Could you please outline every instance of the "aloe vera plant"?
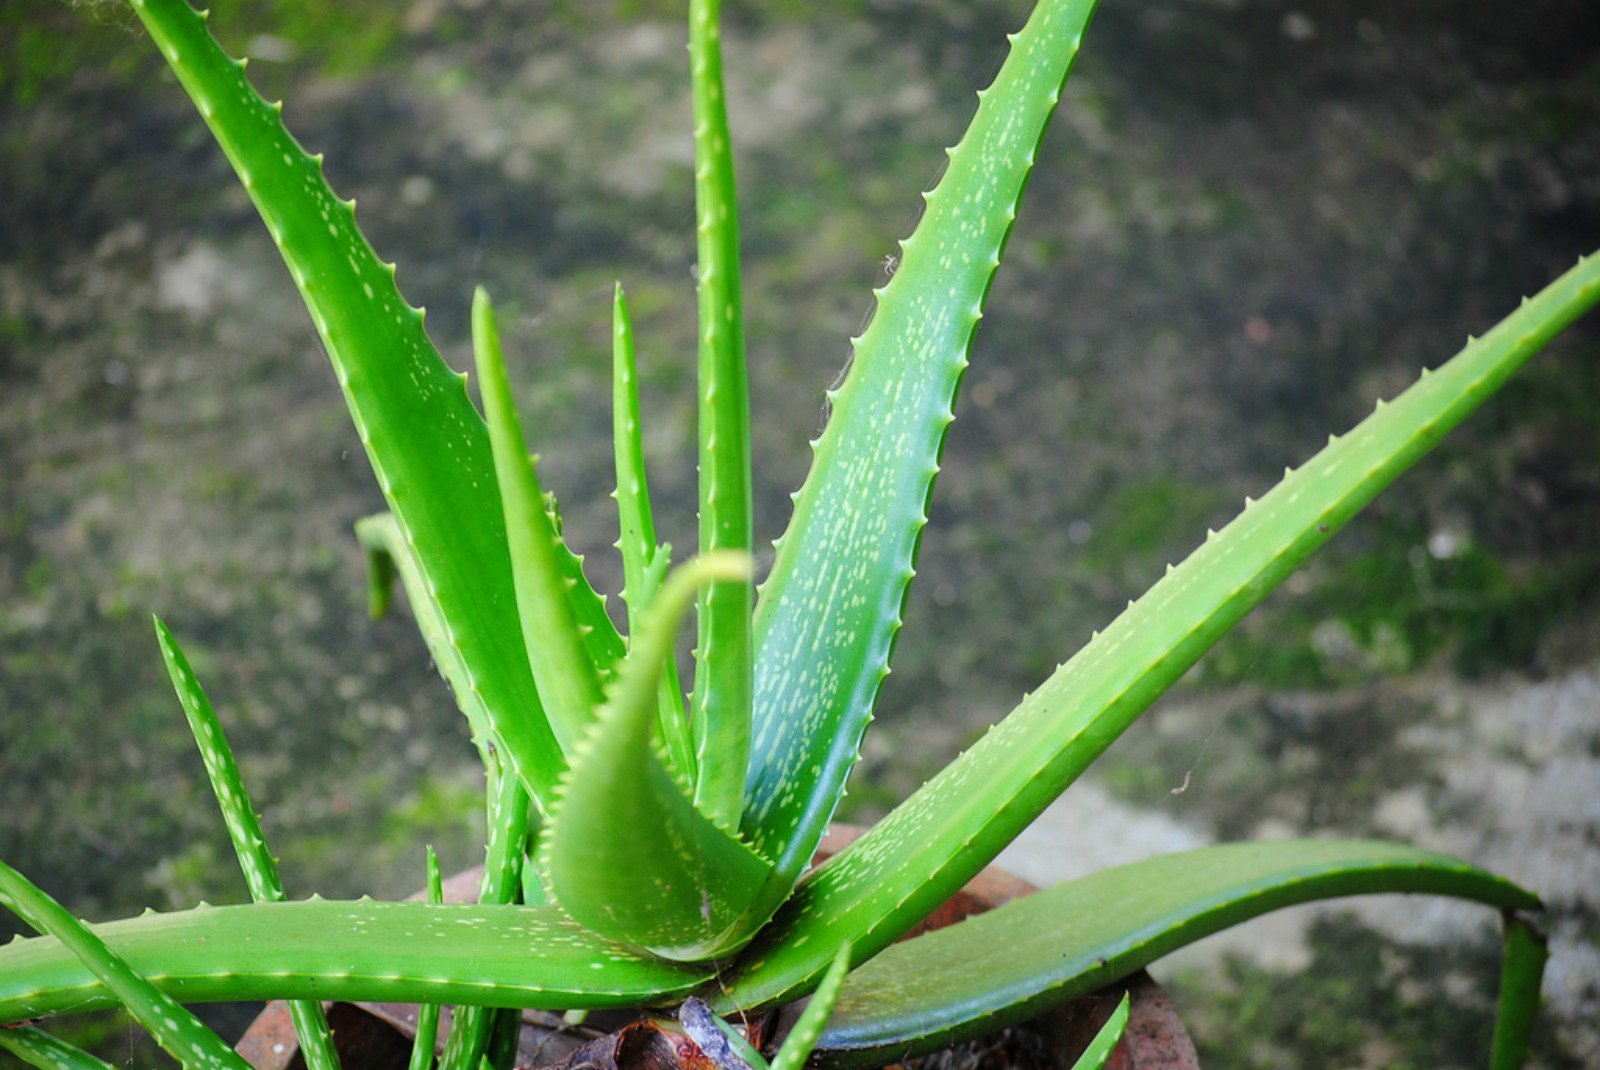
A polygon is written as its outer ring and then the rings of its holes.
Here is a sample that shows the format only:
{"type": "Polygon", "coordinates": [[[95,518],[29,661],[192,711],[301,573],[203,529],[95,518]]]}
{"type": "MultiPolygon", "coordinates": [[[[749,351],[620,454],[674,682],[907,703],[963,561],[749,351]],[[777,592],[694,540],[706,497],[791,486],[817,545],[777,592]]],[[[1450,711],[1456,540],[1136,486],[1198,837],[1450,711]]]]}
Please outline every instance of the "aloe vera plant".
{"type": "MultiPolygon", "coordinates": [[[[478,905],[442,905],[434,863],[428,902],[287,900],[217,718],[172,634],[158,624],[160,647],[206,762],[254,903],[141,916],[85,929],[17,874],[0,866],[3,901],[49,934],[0,948],[0,1023],[124,1003],[187,1065],[226,1064],[230,1054],[174,1003],[287,998],[310,1065],[338,1065],[320,1000],[399,1000],[424,1006],[413,1068],[430,1064],[439,1005],[456,1007],[441,1066],[509,1066],[508,1009],[677,1011],[686,1035],[721,1066],[795,1070],[808,1060],[886,1064],[986,1034],[1116,980],[1190,941],[1285,905],[1362,893],[1415,892],[1469,900],[1501,912],[1506,952],[1490,1064],[1509,1069],[1524,1059],[1544,961],[1536,895],[1462,861],[1390,843],[1319,840],[1221,846],[1108,870],[907,941],[900,939],[975,875],[1249,610],[1600,296],[1600,258],[1587,258],[1253,502],[1046,679],[980,741],[827,863],[812,862],[840,799],[890,662],[961,377],[1041,139],[1090,22],[1094,0],[1040,0],[957,145],[860,337],[771,568],[757,591],[751,558],[752,496],[734,165],[724,99],[717,0],[689,0],[699,299],[699,553],[675,571],[656,535],[645,465],[632,326],[620,287],[613,307],[616,466],[625,625],[621,628],[571,552],[520,423],[489,295],[477,292],[471,322],[483,414],[451,369],[321,171],[184,0],[129,0],[239,175],[305,299],[389,508],[356,529],[373,565],[372,607],[381,613],[397,577],[484,759],[491,835],[478,905]],[[780,1046],[742,1029],[770,1007],[811,999],[780,1046]],[[675,638],[691,607],[698,621],[694,679],[686,697],[673,656],[675,638]]],[[[43,1065],[94,1065],[36,1029],[0,1031],[0,1046],[43,1065]]],[[[1128,1018],[1123,1005],[1079,1065],[1101,1066],[1128,1018]]]]}

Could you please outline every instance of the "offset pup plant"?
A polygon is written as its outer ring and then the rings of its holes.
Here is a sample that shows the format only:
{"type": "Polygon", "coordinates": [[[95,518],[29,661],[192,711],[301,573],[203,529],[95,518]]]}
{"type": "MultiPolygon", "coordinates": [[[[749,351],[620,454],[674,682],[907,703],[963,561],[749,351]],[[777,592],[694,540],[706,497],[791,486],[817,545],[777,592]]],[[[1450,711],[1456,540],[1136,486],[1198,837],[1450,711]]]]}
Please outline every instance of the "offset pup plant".
{"type": "MultiPolygon", "coordinates": [[[[771,570],[758,590],[751,574],[751,481],[733,165],[723,94],[716,0],[690,0],[700,329],[699,555],[674,571],[654,529],[641,440],[633,338],[621,289],[614,303],[617,494],[628,635],[619,630],[571,552],[519,426],[490,301],[480,289],[471,315],[482,416],[357,226],[323,178],[321,158],[306,155],[184,0],[129,0],[235,167],[302,292],[390,509],[357,528],[372,561],[374,609],[382,610],[397,576],[485,760],[491,828],[479,905],[440,905],[436,863],[428,903],[287,901],[216,716],[172,636],[158,624],[160,647],[203,754],[254,901],[85,926],[1,864],[0,900],[46,935],[0,948],[0,1023],[123,1003],[186,1066],[240,1065],[238,1058],[173,1001],[289,999],[309,1065],[338,1065],[321,1000],[407,1001],[425,1006],[413,1067],[430,1065],[438,1005],[457,1007],[441,1065],[462,1070],[510,1065],[515,1008],[675,1012],[699,1049],[724,1067],[765,1067],[771,1043],[741,1030],[755,1012],[811,996],[771,1066],[794,1070],[809,1057],[862,1065],[893,1062],[994,1031],[1127,975],[1176,947],[1283,905],[1361,893],[1421,892],[1477,901],[1502,913],[1506,948],[1491,1065],[1512,1068],[1525,1055],[1544,959],[1536,895],[1461,861],[1389,843],[1322,840],[1225,845],[1116,868],[904,942],[896,942],[977,873],[1254,605],[1600,296],[1600,258],[1589,257],[1253,502],[1064,664],[976,744],[825,865],[810,864],[845,786],[888,664],[968,350],[1040,142],[1094,7],[1093,0],[1040,0],[950,159],[855,351],[771,570]],[[695,670],[687,705],[672,660],[675,632],[692,605],[698,610],[695,670]]],[[[100,1065],[31,1026],[0,1031],[0,1045],[38,1065],[100,1065]]],[[[1118,1038],[1124,1007],[1079,1064],[1097,1067],[1118,1038]]]]}

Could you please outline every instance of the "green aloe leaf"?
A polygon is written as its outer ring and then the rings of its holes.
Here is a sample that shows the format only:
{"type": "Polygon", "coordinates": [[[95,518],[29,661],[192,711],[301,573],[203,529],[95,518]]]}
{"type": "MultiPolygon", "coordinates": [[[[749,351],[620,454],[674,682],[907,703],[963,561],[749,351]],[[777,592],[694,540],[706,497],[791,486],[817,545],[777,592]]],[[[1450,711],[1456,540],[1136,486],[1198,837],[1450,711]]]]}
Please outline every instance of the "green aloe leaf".
{"type": "Polygon", "coordinates": [[[472,328],[475,357],[505,518],[517,603],[529,662],[544,711],[564,749],[570,751],[587,729],[601,700],[601,676],[585,645],[558,559],[559,538],[537,476],[535,459],[528,452],[511,392],[493,308],[485,290],[479,286],[473,297],[472,328]]]}
{"type": "Polygon", "coordinates": [[[1198,939],[1285,906],[1350,895],[1406,892],[1461,898],[1504,910],[1538,910],[1538,898],[1509,882],[1451,858],[1398,845],[1370,841],[1306,840],[1222,845],[1124,865],[1012,901],[996,909],[890,947],[850,975],[818,1048],[829,1062],[882,1064],[967,1040],[1026,1019],[1121,978],[1198,939]]]}
{"type": "MultiPolygon", "coordinates": [[[[315,900],[208,907],[168,914],[154,913],[92,927],[92,932],[138,972],[161,989],[192,1003],[286,998],[521,1007],[554,1010],[640,1006],[673,1001],[709,979],[710,969],[639,956],[582,928],[557,908],[315,900]]],[[[57,939],[20,939],[0,948],[0,1023],[116,1005],[117,997],[57,939]]]]}
{"type": "MultiPolygon", "coordinates": [[[[286,898],[281,879],[222,726],[208,698],[174,636],[159,618],[153,620],[165,666],[194,736],[252,899],[258,902],[282,901],[286,898]]],[[[327,1019],[319,1001],[291,1001],[289,1008],[301,1051],[309,1070],[336,1070],[340,1065],[327,1019]]]]}
{"type": "Polygon", "coordinates": [[[835,1008],[851,965],[851,948],[844,944],[836,951],[833,961],[771,1063],[771,1070],[802,1070],[816,1045],[835,1008]]]}
{"type": "Polygon", "coordinates": [[[1093,0],[1042,0],[1022,30],[960,143],[949,151],[949,165],[887,286],[877,293],[876,313],[855,346],[849,374],[832,401],[832,412],[756,609],[755,717],[745,830],[756,847],[779,867],[767,906],[775,907],[808,864],[840,797],[888,665],[955,399],[984,299],[1009,234],[1040,141],[1095,5],[1093,0]]]}
{"type": "MultiPolygon", "coordinates": [[[[427,1070],[434,1065],[437,1043],[437,1035],[441,1009],[438,1003],[424,1003],[418,1006],[416,1025],[412,1050],[408,1063],[408,1070],[427,1070]]],[[[426,855],[427,877],[426,901],[431,905],[437,906],[443,903],[442,875],[437,854],[433,847],[429,844],[426,855]]]]}
{"type": "Polygon", "coordinates": [[[28,1065],[44,1070],[112,1070],[109,1064],[44,1031],[32,1026],[0,1029],[0,1050],[8,1051],[28,1065]]]}
{"type": "Polygon", "coordinates": [[[675,959],[703,959],[722,954],[748,937],[752,923],[747,910],[771,872],[771,866],[732,833],[702,813],[664,760],[652,732],[661,667],[672,654],[675,628],[703,583],[749,573],[749,558],[727,553],[696,558],[675,572],[656,595],[646,624],[635,639],[591,734],[573,757],[567,784],[542,845],[542,861],[555,899],[576,921],[607,937],[675,959]]]}
{"type": "MultiPolygon", "coordinates": [[[[52,942],[97,983],[150,1033],[159,1045],[189,1070],[250,1070],[244,1060],[188,1010],[146,978],[71,913],[5,863],[0,863],[0,904],[13,911],[33,928],[52,937],[52,942]]],[[[14,941],[5,951],[36,941],[14,941]]]]}
{"type": "Polygon", "coordinates": [[[1131,1008],[1129,993],[1124,993],[1112,1015],[1074,1064],[1073,1070],[1101,1070],[1122,1037],[1127,1025],[1131,1008]]]}
{"type": "Polygon", "coordinates": [[[1508,911],[1505,917],[1501,980],[1496,1022],[1491,1048],[1491,1070],[1517,1070],[1527,1060],[1532,1026],[1541,1002],[1541,984],[1548,955],[1547,941],[1543,934],[1520,916],[1508,911]]]}
{"type": "MultiPolygon", "coordinates": [[[[653,595],[670,562],[670,549],[658,544],[645,469],[635,342],[625,294],[619,283],[614,292],[613,315],[613,434],[617,485],[615,493],[619,514],[619,548],[624,566],[624,600],[628,608],[630,633],[642,627],[653,595]]],[[[663,666],[659,702],[659,721],[664,744],[676,770],[693,782],[697,769],[675,658],[669,658],[663,666]]]]}
{"type": "MultiPolygon", "coordinates": [[[[441,664],[458,688],[458,702],[488,720],[536,799],[549,802],[564,761],[544,718],[521,640],[511,569],[487,430],[468,397],[461,378],[444,363],[425,333],[422,312],[406,303],[395,284],[394,267],[379,260],[356,225],[352,203],[338,200],[323,176],[321,161],[306,154],[281,123],[281,106],[263,102],[246,79],[243,64],[227,56],[207,33],[203,17],[182,0],[129,0],[241,178],[284,258],[325,344],[363,445],[394,515],[399,535],[422,575],[424,591],[445,643],[456,652],[455,665],[441,664]]],[[[563,560],[584,622],[599,630],[594,640],[620,654],[621,643],[575,559],[569,555],[563,560]]]]}
{"type": "MultiPolygon", "coordinates": [[[[478,903],[485,905],[509,905],[516,901],[521,890],[524,853],[529,831],[528,815],[529,801],[524,784],[508,770],[503,770],[498,778],[487,819],[489,835],[478,903]]],[[[486,1051],[496,1020],[496,1010],[481,1006],[458,1007],[441,1062],[441,1070],[475,1070],[486,1051]]]]}
{"type": "MultiPolygon", "coordinates": [[[[753,544],[748,404],[739,265],[739,239],[733,155],[723,90],[719,0],[690,0],[690,49],[693,95],[700,340],[699,353],[699,531],[701,554],[723,551],[749,553],[753,544]]],[[[692,707],[697,756],[696,804],[716,822],[736,826],[742,813],[750,746],[753,582],[748,576],[713,580],[699,598],[697,661],[692,707]]]]}
{"type": "Polygon", "coordinates": [[[798,991],[827,964],[823,949],[850,940],[864,959],[887,946],[975,875],[1226,632],[1375,496],[1496,390],[1545,343],[1600,298],[1600,259],[1589,256],[1448,362],[1328,446],[1204,543],[1031,694],[1004,720],[852,845],[810,875],[746,954],[746,967],[731,982],[732,999],[744,1005],[768,1004],[798,991]]]}

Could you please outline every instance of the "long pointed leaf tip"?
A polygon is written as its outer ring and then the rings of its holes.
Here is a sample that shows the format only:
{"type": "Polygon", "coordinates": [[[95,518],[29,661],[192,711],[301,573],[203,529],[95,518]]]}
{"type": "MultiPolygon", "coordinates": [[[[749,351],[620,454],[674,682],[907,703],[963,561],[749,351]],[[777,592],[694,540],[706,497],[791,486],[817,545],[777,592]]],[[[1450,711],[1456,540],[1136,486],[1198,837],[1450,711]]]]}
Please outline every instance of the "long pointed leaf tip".
{"type": "MultiPolygon", "coordinates": [[[[281,902],[285,897],[284,888],[230,746],[213,707],[174,636],[159,617],[153,617],[154,627],[168,674],[198,746],[252,900],[281,902]]],[[[328,1020],[319,1001],[291,1001],[291,1017],[308,1070],[338,1070],[340,1065],[328,1020]]]]}
{"type": "MultiPolygon", "coordinates": [[[[624,565],[624,599],[627,605],[630,632],[637,633],[643,626],[650,602],[671,558],[668,547],[658,546],[645,468],[637,372],[637,353],[625,294],[619,282],[615,287],[613,306],[613,439],[617,484],[615,493],[619,519],[619,547],[624,565]]],[[[692,782],[696,779],[698,765],[688,725],[675,659],[669,658],[664,665],[659,686],[658,715],[664,743],[676,770],[692,782]]]]}
{"type": "MultiPolygon", "coordinates": [[[[690,0],[689,26],[693,106],[699,327],[699,533],[701,553],[723,550],[751,551],[753,538],[749,411],[740,275],[739,235],[733,154],[723,88],[719,0],[690,0]]],[[[720,824],[736,824],[741,818],[750,748],[753,675],[752,640],[753,585],[750,579],[713,581],[700,592],[692,721],[699,769],[695,798],[703,810],[720,824]]]]}
{"type": "Polygon", "coordinates": [[[586,647],[559,562],[557,534],[536,471],[534,459],[529,455],[511,392],[494,311],[486,291],[480,285],[473,294],[472,335],[485,417],[489,426],[495,470],[499,483],[518,610],[530,666],[551,728],[568,752],[583,735],[602,697],[599,671],[586,647]]]}

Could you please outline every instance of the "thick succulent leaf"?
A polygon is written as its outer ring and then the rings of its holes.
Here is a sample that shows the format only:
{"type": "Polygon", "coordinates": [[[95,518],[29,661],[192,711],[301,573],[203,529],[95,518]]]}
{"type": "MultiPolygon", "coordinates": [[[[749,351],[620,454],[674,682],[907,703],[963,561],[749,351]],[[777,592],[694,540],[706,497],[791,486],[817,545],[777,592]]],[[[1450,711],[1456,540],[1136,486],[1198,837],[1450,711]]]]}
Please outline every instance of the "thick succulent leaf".
{"type": "MultiPolygon", "coordinates": [[[[699,530],[701,554],[728,551],[748,554],[752,546],[752,505],[748,405],[739,266],[739,239],[733,155],[723,92],[719,0],[690,0],[690,49],[693,95],[700,339],[699,354],[699,530]]],[[[696,803],[717,822],[736,826],[742,812],[751,727],[753,580],[749,576],[713,581],[700,593],[692,722],[697,752],[696,803]]]]}
{"type": "Polygon", "coordinates": [[[986,293],[1003,249],[1039,143],[1094,7],[1094,0],[1041,0],[1010,52],[961,142],[949,151],[949,165],[887,286],[878,292],[876,313],[855,347],[849,375],[832,401],[832,413],[756,609],[755,721],[745,829],[755,846],[779,866],[769,905],[774,908],[807,865],[839,800],[889,661],[955,397],[986,293]]]}
{"type": "MultiPolygon", "coordinates": [[[[166,668],[199,749],[252,900],[259,901],[280,901],[286,898],[275,860],[266,845],[260,822],[245,788],[236,761],[216,713],[174,636],[158,617],[153,622],[166,668]]],[[[292,1001],[289,1008],[301,1051],[309,1070],[336,1070],[340,1065],[327,1019],[319,1001],[292,1001]]]]}
{"type": "Polygon", "coordinates": [[[111,1070],[110,1065],[82,1050],[36,1027],[24,1026],[15,1028],[0,1028],[0,1049],[9,1052],[28,1065],[44,1070],[111,1070]]]}
{"type": "MultiPolygon", "coordinates": [[[[324,179],[320,159],[308,156],[282,125],[279,106],[263,103],[245,77],[243,64],[225,55],[207,33],[202,17],[182,0],[130,0],[236,170],[285,260],[328,351],[363,445],[397,522],[398,531],[424,578],[423,586],[444,640],[457,653],[458,702],[483,710],[536,798],[548,802],[563,764],[549,727],[538,714],[537,695],[522,647],[505,534],[486,429],[460,379],[441,359],[424,331],[422,313],[405,302],[395,284],[393,266],[380,262],[355,224],[352,203],[338,200],[324,179]]],[[[622,646],[597,597],[570,556],[565,560],[585,622],[601,630],[596,639],[618,655],[622,646]]]]}
{"type": "Polygon", "coordinates": [[[851,947],[845,945],[838,948],[831,964],[796,1022],[773,1059],[771,1065],[772,1070],[802,1070],[816,1045],[835,1008],[851,965],[851,947]]]}
{"type": "MultiPolygon", "coordinates": [[[[428,1070],[433,1065],[436,1053],[437,1035],[441,1009],[438,1003],[424,1003],[418,1006],[412,1052],[408,1064],[408,1070],[428,1070]]],[[[437,906],[443,903],[442,875],[436,851],[429,844],[426,856],[427,875],[426,900],[429,904],[437,906]]]]}
{"type": "Polygon", "coordinates": [[[635,638],[612,691],[589,737],[574,755],[568,781],[543,844],[542,861],[555,899],[576,921],[605,936],[675,959],[701,959],[723,954],[749,936],[749,907],[771,872],[771,866],[732,833],[697,809],[683,783],[676,779],[654,741],[652,728],[661,666],[672,653],[675,628],[700,586],[714,578],[750,573],[745,555],[721,554],[696,558],[675,572],[657,593],[644,629],[635,638]]]}
{"type": "Polygon", "coordinates": [[[506,525],[517,604],[529,662],[544,712],[564,749],[570,751],[590,725],[601,698],[600,672],[587,650],[558,560],[559,538],[536,473],[535,460],[529,454],[511,392],[493,308],[485,290],[480,286],[474,293],[472,316],[474,351],[506,525]]]}
{"type": "Polygon", "coordinates": [[[1524,1064],[1528,1056],[1532,1025],[1541,1002],[1541,985],[1548,954],[1547,941],[1543,934],[1523,918],[1508,912],[1505,917],[1501,980],[1496,1023],[1491,1049],[1491,1070],[1516,1070],[1524,1064]]]}
{"type": "Polygon", "coordinates": [[[1112,1015],[1074,1064],[1073,1070],[1101,1070],[1122,1037],[1128,1022],[1130,1011],[1130,996],[1125,992],[1112,1015]]]}
{"type": "MultiPolygon", "coordinates": [[[[658,545],[645,468],[635,342],[625,294],[619,283],[614,292],[613,315],[613,438],[617,484],[615,492],[619,515],[618,547],[624,564],[624,600],[628,608],[630,634],[642,627],[649,604],[670,560],[670,551],[658,545]]],[[[663,667],[659,691],[659,720],[663,742],[676,769],[693,783],[697,768],[675,658],[669,658],[663,667]]]]}
{"type": "MultiPolygon", "coordinates": [[[[641,957],[582,928],[556,908],[314,900],[200,908],[171,914],[153,914],[91,927],[94,933],[141,975],[186,1002],[301,999],[505,1006],[556,1010],[649,1005],[673,1000],[710,978],[710,969],[641,957]]],[[[118,1001],[57,939],[20,939],[0,948],[0,1023],[108,1006],[118,1001]]]]}
{"type": "Polygon", "coordinates": [[[1403,473],[1548,341],[1600,297],[1599,255],[1584,260],[1447,363],[1377,410],[1344,439],[1332,438],[1326,448],[1203,544],[1054,674],[1003,721],[852,845],[810,875],[746,954],[746,966],[731,982],[732,997],[742,1004],[767,1004],[799,991],[826,966],[825,949],[849,940],[863,959],[887,946],[975,875],[1229,629],[1389,483],[1403,473]]]}
{"type": "Polygon", "coordinates": [[[159,1045],[189,1070],[250,1070],[244,1060],[188,1010],[146,978],[71,913],[6,864],[0,862],[0,903],[20,916],[29,925],[44,934],[119,1003],[150,1033],[159,1045]]]}
{"type": "MultiPolygon", "coordinates": [[[[496,784],[487,823],[489,835],[478,903],[485,905],[507,905],[515,902],[521,890],[524,853],[527,840],[529,799],[521,780],[504,769],[496,784]]],[[[476,1070],[488,1045],[496,1017],[494,1009],[478,1006],[458,1007],[441,1064],[442,1070],[476,1070]]]]}
{"type": "Polygon", "coordinates": [[[1307,840],[1233,844],[1182,853],[1117,867],[1010,902],[994,910],[893,946],[858,968],[847,981],[818,1049],[830,1061],[882,1065],[999,1030],[1116,980],[1189,943],[1281,907],[1349,895],[1406,892],[1463,898],[1504,910],[1538,909],[1538,898],[1507,881],[1451,858],[1398,845],[1367,841],[1307,840]]]}

